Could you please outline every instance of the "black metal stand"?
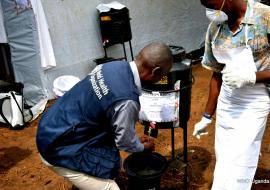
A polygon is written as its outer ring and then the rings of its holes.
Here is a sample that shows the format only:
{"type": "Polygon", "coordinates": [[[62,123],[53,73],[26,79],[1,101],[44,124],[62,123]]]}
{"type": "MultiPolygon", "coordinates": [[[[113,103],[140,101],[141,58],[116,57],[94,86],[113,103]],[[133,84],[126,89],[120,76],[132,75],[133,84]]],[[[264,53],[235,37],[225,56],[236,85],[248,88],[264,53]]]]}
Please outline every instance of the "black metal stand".
{"type": "Polygon", "coordinates": [[[187,124],[186,122],[183,126],[182,124],[183,132],[183,161],[185,164],[184,180],[184,189],[186,190],[188,187],[188,178],[187,174],[188,175],[187,171],[188,161],[188,154],[187,139],[187,124]]]}
{"type": "MultiPolygon", "coordinates": [[[[125,46],[125,42],[122,42],[118,44],[122,44],[123,51],[124,55],[124,59],[127,61],[128,61],[127,56],[127,54],[125,46]]],[[[133,61],[134,60],[133,53],[132,45],[130,40],[128,41],[129,43],[130,53],[131,57],[131,61],[133,61]]],[[[103,46],[105,55],[104,58],[108,58],[107,52],[107,48],[108,48],[106,45],[106,44],[103,46]]],[[[117,60],[121,59],[119,58],[120,59],[115,59],[117,60]]],[[[115,43],[114,45],[116,45],[115,43]]]]}
{"type": "MultiPolygon", "coordinates": [[[[183,166],[181,169],[184,167],[184,189],[186,190],[188,187],[188,157],[187,134],[187,124],[189,120],[190,114],[191,93],[192,81],[192,75],[191,60],[185,59],[180,62],[175,62],[170,72],[167,76],[167,84],[162,84],[146,85],[142,87],[144,91],[152,93],[153,91],[157,91],[161,93],[169,93],[173,92],[180,91],[179,100],[179,127],[176,128],[181,128],[183,131],[183,152],[175,156],[175,143],[174,130],[177,126],[174,126],[174,122],[156,122],[156,129],[171,129],[171,163],[178,160],[183,162],[183,166]],[[175,91],[175,85],[178,80],[180,80],[180,89],[175,91]]],[[[149,124],[143,122],[144,126],[149,126],[149,124]]],[[[179,169],[181,168],[176,168],[179,169]]]]}
{"type": "Polygon", "coordinates": [[[129,41],[129,44],[131,56],[132,62],[134,60],[133,53],[133,51],[131,41],[129,41]]]}
{"type": "Polygon", "coordinates": [[[125,45],[126,44],[122,43],[124,54],[125,59],[127,62],[127,57],[126,52],[125,45]]]}
{"type": "Polygon", "coordinates": [[[172,159],[176,158],[175,157],[175,153],[174,149],[175,151],[174,137],[174,128],[172,125],[171,132],[171,144],[172,148],[171,146],[172,150],[172,159]]]}
{"type": "MultiPolygon", "coordinates": [[[[188,154],[187,137],[187,122],[183,122],[185,123],[181,123],[181,127],[183,130],[183,161],[185,165],[184,178],[184,190],[187,190],[188,188],[188,173],[187,169],[188,163],[188,154]]],[[[171,130],[171,138],[172,154],[172,160],[175,159],[175,153],[174,136],[174,127],[172,127],[171,130]]]]}
{"type": "Polygon", "coordinates": [[[104,54],[104,58],[108,58],[107,54],[107,50],[105,46],[103,46],[105,55],[104,54]]]}

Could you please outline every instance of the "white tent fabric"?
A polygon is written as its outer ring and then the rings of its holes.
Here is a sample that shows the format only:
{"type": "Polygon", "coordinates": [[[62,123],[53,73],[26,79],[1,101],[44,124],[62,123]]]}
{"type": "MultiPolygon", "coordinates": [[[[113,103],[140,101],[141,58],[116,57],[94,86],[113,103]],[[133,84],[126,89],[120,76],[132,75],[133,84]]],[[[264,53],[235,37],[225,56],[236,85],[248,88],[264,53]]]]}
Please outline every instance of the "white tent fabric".
{"type": "Polygon", "coordinates": [[[41,66],[44,70],[56,66],[56,63],[53,48],[50,35],[48,26],[44,11],[40,0],[31,0],[32,7],[36,18],[39,37],[40,48],[41,66]]]}
{"type": "Polygon", "coordinates": [[[0,43],[6,43],[8,42],[5,29],[4,25],[3,14],[1,3],[0,4],[0,43]]]}

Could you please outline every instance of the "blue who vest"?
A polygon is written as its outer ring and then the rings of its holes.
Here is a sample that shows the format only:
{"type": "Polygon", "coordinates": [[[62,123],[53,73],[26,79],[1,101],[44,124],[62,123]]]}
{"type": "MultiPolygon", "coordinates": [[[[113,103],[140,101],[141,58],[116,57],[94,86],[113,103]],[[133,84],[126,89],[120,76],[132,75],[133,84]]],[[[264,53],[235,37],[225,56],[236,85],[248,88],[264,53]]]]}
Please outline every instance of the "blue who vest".
{"type": "Polygon", "coordinates": [[[133,100],[139,103],[139,93],[134,81],[134,78],[129,63],[121,61],[116,61],[97,66],[85,79],[75,85],[71,90],[67,92],[60,98],[43,114],[38,127],[36,140],[38,149],[43,158],[53,165],[67,168],[101,178],[114,178],[120,167],[120,156],[114,140],[114,134],[115,128],[110,125],[110,118],[106,118],[106,112],[115,103],[122,100],[133,100]]]}

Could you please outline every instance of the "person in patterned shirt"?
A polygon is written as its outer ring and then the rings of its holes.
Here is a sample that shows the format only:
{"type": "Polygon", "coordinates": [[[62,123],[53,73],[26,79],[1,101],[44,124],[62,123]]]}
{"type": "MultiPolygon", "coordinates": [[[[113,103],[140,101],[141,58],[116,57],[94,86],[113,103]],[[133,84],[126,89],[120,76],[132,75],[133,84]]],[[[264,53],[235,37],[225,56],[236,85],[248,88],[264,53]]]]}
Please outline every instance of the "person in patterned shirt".
{"type": "Polygon", "coordinates": [[[194,127],[193,135],[198,138],[202,135],[207,134],[207,128],[212,121],[211,117],[216,113],[215,146],[216,162],[212,190],[218,190],[222,189],[231,190],[246,190],[251,188],[258,162],[261,144],[270,108],[269,90],[267,88],[270,78],[270,47],[269,43],[270,23],[270,7],[253,0],[201,0],[201,4],[206,7],[206,15],[211,21],[208,28],[205,40],[205,51],[202,62],[202,67],[212,70],[212,77],[210,83],[209,95],[202,118],[194,127]]]}

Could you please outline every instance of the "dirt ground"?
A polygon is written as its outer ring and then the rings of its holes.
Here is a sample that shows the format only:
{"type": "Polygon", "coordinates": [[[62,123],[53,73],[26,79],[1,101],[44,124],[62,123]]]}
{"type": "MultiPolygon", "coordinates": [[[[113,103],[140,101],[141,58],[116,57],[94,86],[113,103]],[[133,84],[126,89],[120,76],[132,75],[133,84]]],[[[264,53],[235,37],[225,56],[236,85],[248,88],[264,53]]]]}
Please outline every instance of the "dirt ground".
{"type": "MultiPolygon", "coordinates": [[[[63,178],[58,176],[48,169],[41,163],[35,143],[35,138],[38,120],[38,119],[29,124],[25,129],[16,131],[10,130],[2,126],[0,128],[0,190],[71,190],[75,188],[63,178]]],[[[192,66],[192,70],[195,81],[192,87],[191,117],[188,123],[188,166],[187,164],[189,185],[188,189],[201,190],[205,190],[210,189],[213,178],[213,173],[215,161],[214,148],[214,125],[210,126],[209,135],[203,137],[199,140],[192,136],[193,126],[200,118],[205,105],[208,92],[208,84],[210,77],[210,72],[202,68],[200,63],[192,66]]],[[[184,171],[182,161],[181,163],[183,148],[183,131],[180,127],[175,130],[175,151],[177,158],[169,166],[166,172],[161,177],[161,190],[183,189],[183,177],[184,171]]],[[[259,163],[252,190],[266,190],[270,189],[270,184],[260,183],[263,180],[270,180],[270,123],[269,121],[264,136],[259,163]]],[[[170,159],[171,155],[171,129],[160,129],[156,141],[156,151],[170,159]]],[[[122,190],[126,189],[127,185],[128,179],[123,169],[117,181],[122,190]]],[[[143,136],[143,128],[139,123],[136,127],[139,136],[143,136]]],[[[122,158],[125,159],[129,154],[121,152],[122,158]]]]}

